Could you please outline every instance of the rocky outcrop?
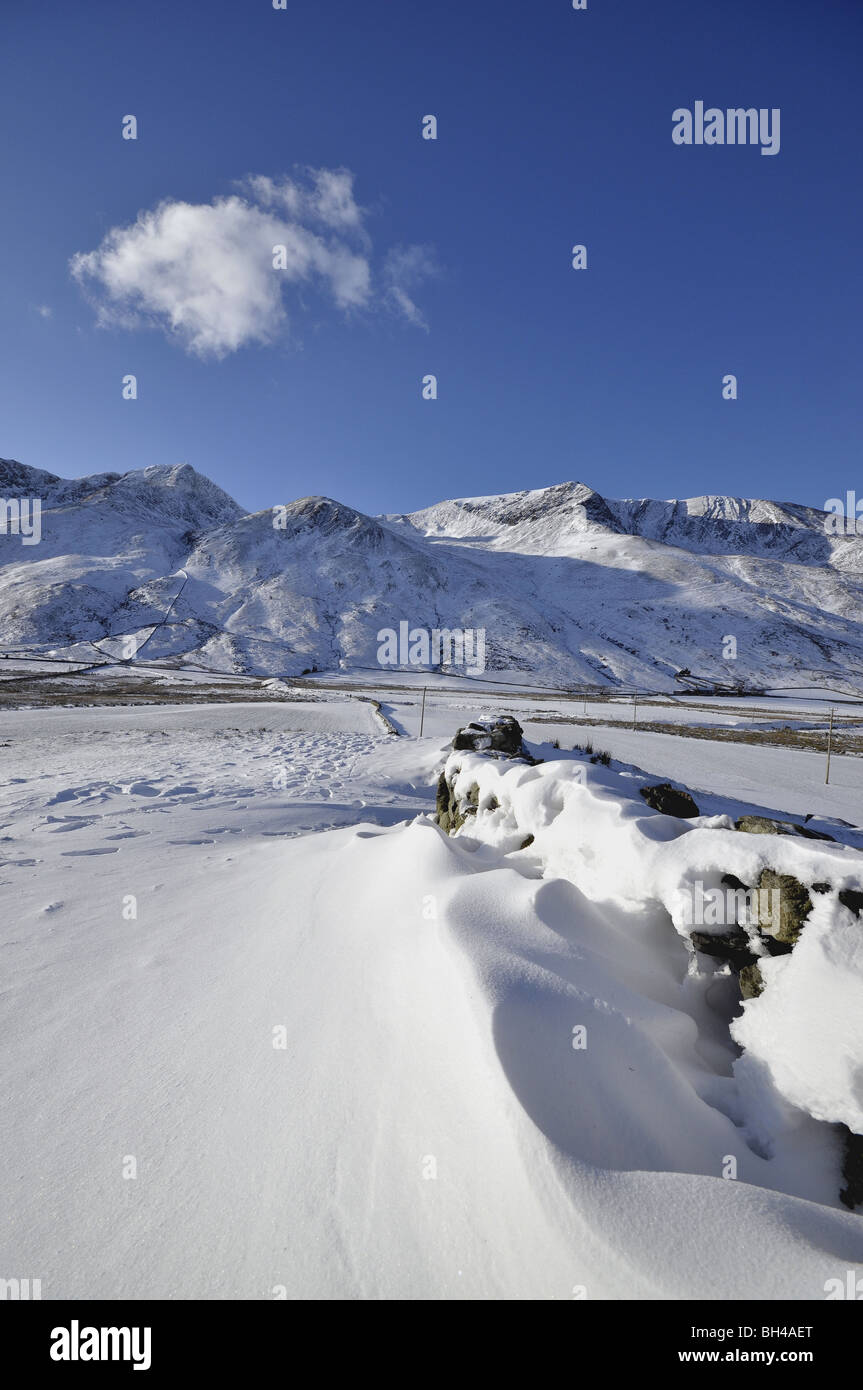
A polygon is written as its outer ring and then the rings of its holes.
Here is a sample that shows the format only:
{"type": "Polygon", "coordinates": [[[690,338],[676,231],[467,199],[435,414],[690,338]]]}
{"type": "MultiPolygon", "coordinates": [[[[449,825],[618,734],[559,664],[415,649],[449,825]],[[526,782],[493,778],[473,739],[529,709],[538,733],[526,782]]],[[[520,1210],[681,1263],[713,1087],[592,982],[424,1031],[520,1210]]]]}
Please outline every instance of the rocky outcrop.
{"type": "Polygon", "coordinates": [[[461,797],[455,791],[455,781],[460,769],[454,769],[452,780],[448,780],[445,773],[441,773],[438,783],[436,801],[436,821],[447,834],[452,834],[463,826],[467,818],[477,814],[479,800],[479,788],[474,782],[461,797]]]}
{"type": "MultiPolygon", "coordinates": [[[[506,715],[489,721],[474,721],[458,730],[452,742],[452,751],[481,752],[492,758],[509,759],[535,765],[538,760],[532,757],[524,745],[522,727],[514,717],[506,715]]],[[[470,817],[476,816],[479,806],[479,787],[474,783],[464,792],[457,794],[455,788],[460,769],[452,768],[448,777],[446,771],[441,772],[437,788],[435,818],[439,826],[449,834],[459,830],[470,817]]],[[[483,811],[494,811],[499,804],[493,795],[483,807],[483,811]]]]}
{"type": "Polygon", "coordinates": [[[701,813],[688,791],[673,787],[671,783],[665,782],[642,787],[638,790],[648,806],[660,813],[686,819],[697,817],[701,813]]]}
{"type": "Polygon", "coordinates": [[[734,928],[721,934],[691,930],[690,936],[693,946],[700,952],[730,965],[739,974],[745,969],[750,968],[756,957],[752,949],[748,934],[743,929],[734,928]]]}
{"type": "MultiPolygon", "coordinates": [[[[812,894],[828,894],[836,890],[830,883],[818,881],[807,886],[794,876],[765,867],[758,878],[757,891],[748,890],[734,875],[724,875],[723,884],[736,890],[745,889],[755,910],[755,920],[750,922],[748,931],[738,925],[718,934],[694,930],[689,935],[696,950],[728,965],[737,976],[742,1001],[757,999],[767,988],[760,964],[763,958],[791,952],[798,942],[814,905],[812,894]]],[[[840,1201],[852,1211],[863,1204],[863,1135],[853,1132],[843,1123],[836,1126],[841,1136],[843,1149],[842,1176],[844,1184],[839,1191],[840,1201]]],[[[774,829],[789,823],[775,822],[763,817],[743,817],[736,824],[738,830],[758,834],[770,833],[791,834],[799,832],[800,827],[774,829]]],[[[844,887],[837,894],[839,902],[857,917],[863,908],[863,891],[844,887]]]]}
{"type": "Polygon", "coordinates": [[[594,882],[613,884],[619,857],[643,878],[645,899],[665,905],[669,927],[686,936],[701,958],[699,974],[710,973],[709,960],[733,973],[746,1007],[727,1023],[734,1043],[760,1061],[795,1051],[796,1039],[785,1034],[800,1031],[803,1054],[794,1058],[793,1083],[775,1089],[801,1110],[832,1125],[842,1143],[841,1180],[837,1171],[835,1191],[850,1210],[863,1206],[863,1134],[858,1133],[860,1106],[845,1076],[842,1046],[823,1004],[826,997],[817,972],[835,970],[838,1007],[853,1016],[855,980],[859,978],[854,917],[863,932],[863,889],[853,877],[854,861],[838,850],[804,843],[830,838],[784,820],[765,816],[714,816],[697,826],[661,827],[638,812],[633,787],[652,810],[689,821],[701,814],[689,791],[667,782],[633,785],[631,768],[626,770],[617,787],[625,827],[619,846],[614,840],[615,810],[604,819],[612,778],[592,772],[580,758],[571,770],[572,786],[564,790],[567,772],[555,761],[534,772],[518,765],[535,761],[525,751],[518,721],[508,718],[471,724],[460,730],[438,785],[437,822],[450,835],[468,824],[471,842],[499,846],[506,855],[528,850],[539,841],[542,868],[567,874],[581,844],[592,868],[598,859],[602,868],[594,882]],[[650,878],[651,857],[635,857],[657,843],[670,848],[670,870],[650,878]],[[838,958],[835,968],[823,939],[835,925],[838,958]],[[806,1068],[813,1048],[824,1048],[824,1065],[818,1054],[814,1082],[806,1068]],[[815,961],[818,992],[807,990],[808,961],[815,961]],[[830,1095],[823,1105],[812,1103],[824,1075],[830,1095]],[[797,953],[784,969],[771,968],[771,958],[797,953]],[[794,1002],[788,1026],[782,1012],[789,988],[794,1002]],[[731,860],[738,873],[721,872],[721,865],[731,860]],[[777,841],[769,836],[798,837],[804,842],[777,841]],[[818,903],[818,924],[806,929],[818,903]],[[795,1027],[797,1018],[806,1020],[806,1029],[795,1027]],[[508,761],[517,766],[508,776],[508,761]]]}
{"type": "Polygon", "coordinates": [[[859,917],[863,906],[863,891],[845,888],[839,891],[838,896],[838,900],[853,913],[855,917],[859,917]]]}
{"type": "Polygon", "coordinates": [[[734,827],[739,831],[756,834],[772,834],[797,835],[806,838],[827,841],[833,841],[834,837],[822,832],[818,832],[790,821],[784,821],[756,815],[746,815],[737,819],[734,827]]]}
{"type": "Polygon", "coordinates": [[[513,716],[502,716],[498,719],[486,721],[474,721],[458,731],[453,740],[452,747],[454,751],[471,751],[498,754],[508,757],[520,757],[533,763],[535,761],[527,752],[523,743],[523,731],[521,726],[513,716]]]}
{"type": "Polygon", "coordinates": [[[739,971],[739,982],[742,999],[756,998],[763,992],[764,984],[758,961],[754,960],[739,971]]]}
{"type": "Polygon", "coordinates": [[[759,930],[766,933],[769,940],[791,949],[798,939],[802,928],[813,907],[812,899],[808,890],[799,880],[790,875],[777,873],[766,867],[759,877],[759,930]],[[774,929],[773,901],[777,901],[779,909],[779,929],[774,929]],[[775,894],[777,898],[764,900],[764,893],[775,894]]]}
{"type": "MultiPolygon", "coordinates": [[[[813,907],[809,889],[795,877],[764,868],[754,889],[745,885],[734,874],[723,875],[722,882],[724,886],[746,894],[752,911],[746,923],[730,926],[723,933],[691,930],[690,938],[696,950],[728,964],[738,976],[742,999],[757,997],[765,986],[757,963],[760,957],[786,954],[792,950],[813,907]]],[[[831,885],[818,885],[829,892],[831,885]]]]}

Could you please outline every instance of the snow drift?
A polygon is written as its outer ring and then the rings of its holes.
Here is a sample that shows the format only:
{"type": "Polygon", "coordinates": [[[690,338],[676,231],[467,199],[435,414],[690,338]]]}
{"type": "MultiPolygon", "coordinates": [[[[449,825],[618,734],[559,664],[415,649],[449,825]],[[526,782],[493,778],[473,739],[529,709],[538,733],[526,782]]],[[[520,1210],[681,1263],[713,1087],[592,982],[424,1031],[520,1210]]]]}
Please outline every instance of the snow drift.
{"type": "MultiPolygon", "coordinates": [[[[622,1105],[622,1131],[644,1128],[632,1147],[643,1154],[664,1147],[689,1108],[677,1094],[681,1072],[689,1072],[693,1089],[732,1118],[751,1150],[740,1166],[751,1171],[753,1154],[767,1161],[767,1168],[754,1168],[764,1183],[834,1201],[842,1187],[840,1159],[828,1157],[834,1136],[813,1122],[831,1122],[863,1135],[863,853],[843,844],[786,832],[781,822],[763,822],[761,834],[738,829],[731,815],[701,816],[686,808],[671,816],[648,808],[651,788],[637,768],[605,769],[585,757],[532,764],[520,759],[461,750],[449,755],[439,790],[439,818],[443,826],[473,847],[486,846],[517,862],[540,862],[543,878],[558,893],[574,891],[593,923],[589,944],[609,962],[625,942],[626,968],[598,996],[589,985],[591,1029],[602,1037],[609,1008],[622,1011],[640,1061],[636,1072],[652,1071],[649,1113],[638,1114],[640,1088],[619,1068],[612,1098],[601,1093],[601,1105],[622,1105]],[[724,1017],[743,1053],[707,1083],[692,1067],[706,1036],[715,1036],[717,1017],[724,1017]],[[660,962],[670,969],[659,1010],[645,1010],[643,1000],[622,1002],[621,983],[635,968],[654,975],[660,962]],[[747,913],[744,885],[780,884],[760,921],[747,913]],[[756,962],[757,987],[736,1018],[736,977],[744,960],[756,962]],[[703,1009],[710,999],[720,1012],[708,1025],[703,1009]],[[828,1198],[822,1179],[833,1168],[833,1194],[828,1198]],[[673,934],[685,944],[688,954],[674,953],[673,934]],[[704,911],[705,904],[730,907],[730,913],[704,911]],[[815,1163],[809,1181],[797,1164],[815,1163]],[[667,1109],[660,1098],[665,1085],[670,1089],[667,1109]]],[[[674,1168],[684,1151],[693,1152],[692,1136],[680,1134],[674,1168]]],[[[844,1167],[858,1163],[855,1140],[844,1167]]]]}

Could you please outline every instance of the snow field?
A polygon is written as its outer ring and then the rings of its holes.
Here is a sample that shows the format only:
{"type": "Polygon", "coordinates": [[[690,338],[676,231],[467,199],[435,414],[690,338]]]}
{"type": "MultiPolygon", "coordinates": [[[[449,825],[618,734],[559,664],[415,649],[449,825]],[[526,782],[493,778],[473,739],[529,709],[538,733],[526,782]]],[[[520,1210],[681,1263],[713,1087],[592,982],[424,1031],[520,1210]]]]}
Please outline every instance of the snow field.
{"type": "MultiPolygon", "coordinates": [[[[646,810],[635,781],[568,756],[528,770],[478,759],[477,777],[497,795],[502,808],[451,838],[430,822],[443,736],[455,731],[451,713],[422,741],[386,738],[369,705],[338,701],[310,704],[17,711],[4,715],[0,889],[4,975],[0,1029],[8,1085],[3,1117],[2,1265],[43,1279],[43,1297],[272,1298],[279,1288],[298,1298],[823,1298],[825,1281],[863,1262],[863,1223],[837,1203],[839,1140],[811,1107],[813,1092],[844,1108],[855,1095],[856,1033],[837,1049],[861,977],[848,926],[831,913],[806,928],[779,985],[745,1006],[746,1056],[760,1065],[747,1076],[728,1026],[737,1004],[733,981],[716,968],[698,969],[674,920],[681,884],[729,868],[743,875],[786,852],[798,871],[853,878],[857,852],[823,843],[746,836],[718,828],[718,809],[689,828],[646,810]],[[772,1066],[774,1042],[791,1032],[787,1075],[772,1066]],[[812,1040],[812,1015],[834,1019],[820,1042],[812,1040]],[[812,973],[803,1031],[800,972],[812,973]],[[721,1177],[728,1155],[737,1161],[737,1181],[721,1177]]],[[[796,753],[744,748],[749,767],[775,751],[782,794],[794,800],[796,753]]]]}

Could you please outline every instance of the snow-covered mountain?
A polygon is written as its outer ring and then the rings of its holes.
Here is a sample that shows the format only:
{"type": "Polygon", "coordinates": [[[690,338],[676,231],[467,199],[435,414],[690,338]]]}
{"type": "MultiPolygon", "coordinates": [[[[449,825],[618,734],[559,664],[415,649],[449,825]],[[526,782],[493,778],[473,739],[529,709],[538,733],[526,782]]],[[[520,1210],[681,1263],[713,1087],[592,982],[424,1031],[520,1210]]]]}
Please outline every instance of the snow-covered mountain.
{"type": "Polygon", "coordinates": [[[447,501],[408,515],[369,516],[324,497],[311,497],[249,515],[223,491],[188,465],[96,474],[73,482],[11,461],[0,461],[0,499],[41,498],[41,541],[25,546],[17,534],[0,534],[0,614],[5,650],[57,651],[87,658],[128,655],[130,637],[146,659],[180,659],[222,671],[279,674],[377,667],[378,631],[406,621],[413,628],[485,628],[487,667],[492,671],[529,673],[538,683],[636,685],[643,689],[671,689],[681,667],[714,680],[758,686],[859,686],[863,680],[863,537],[829,535],[824,512],[798,505],[712,496],[679,501],[611,500],[577,482],[501,496],[447,501]]]}

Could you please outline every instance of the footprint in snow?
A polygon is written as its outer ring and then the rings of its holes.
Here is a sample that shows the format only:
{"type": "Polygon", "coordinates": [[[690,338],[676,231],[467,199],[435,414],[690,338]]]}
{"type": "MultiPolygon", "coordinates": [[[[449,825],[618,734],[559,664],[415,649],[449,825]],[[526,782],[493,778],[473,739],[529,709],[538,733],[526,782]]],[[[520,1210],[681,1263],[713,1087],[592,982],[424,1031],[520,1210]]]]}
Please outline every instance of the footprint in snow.
{"type": "Polygon", "coordinates": [[[49,815],[46,822],[53,825],[49,833],[66,833],[82,829],[96,822],[100,818],[91,816],[54,818],[49,815]]]}
{"type": "Polygon", "coordinates": [[[79,857],[118,853],[119,847],[104,848],[98,847],[85,850],[71,851],[61,852],[62,857],[79,857]]]}

